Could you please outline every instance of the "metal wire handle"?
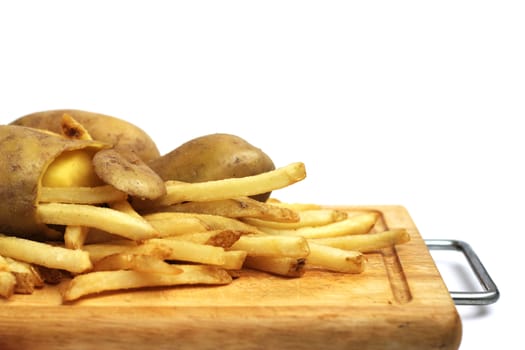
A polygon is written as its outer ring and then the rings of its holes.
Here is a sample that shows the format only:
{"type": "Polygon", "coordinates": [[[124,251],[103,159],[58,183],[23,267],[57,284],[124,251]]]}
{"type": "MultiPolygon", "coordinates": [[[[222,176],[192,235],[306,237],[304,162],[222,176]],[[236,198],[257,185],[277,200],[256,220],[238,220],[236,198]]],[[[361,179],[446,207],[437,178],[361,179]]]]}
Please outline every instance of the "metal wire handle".
{"type": "Polygon", "coordinates": [[[432,250],[439,250],[460,251],[464,255],[477,278],[484,290],[479,292],[461,291],[448,291],[456,305],[486,305],[494,303],[498,300],[500,295],[497,287],[486,270],[478,257],[468,243],[457,240],[433,239],[425,239],[425,242],[428,248],[432,250]]]}

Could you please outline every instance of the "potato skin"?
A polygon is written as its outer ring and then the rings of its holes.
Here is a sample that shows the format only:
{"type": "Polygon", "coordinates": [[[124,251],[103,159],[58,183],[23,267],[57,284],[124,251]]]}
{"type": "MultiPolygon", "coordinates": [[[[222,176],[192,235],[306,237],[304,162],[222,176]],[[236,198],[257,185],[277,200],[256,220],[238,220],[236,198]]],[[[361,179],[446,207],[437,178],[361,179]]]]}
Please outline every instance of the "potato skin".
{"type": "MultiPolygon", "coordinates": [[[[195,138],[181,145],[172,151],[147,163],[151,168],[165,180],[176,180],[188,182],[201,182],[231,178],[236,178],[254,175],[276,169],[275,165],[269,156],[260,149],[252,145],[240,137],[232,134],[216,133],[195,138]]],[[[256,200],[266,201],[270,193],[254,196],[256,200]]]]}
{"type": "Polygon", "coordinates": [[[0,163],[3,173],[0,179],[0,232],[19,236],[36,238],[40,237],[45,225],[38,221],[36,213],[41,178],[49,165],[57,156],[66,151],[89,148],[101,149],[108,146],[98,141],[70,140],[48,132],[20,126],[6,125],[0,125],[0,163]]]}
{"type": "Polygon", "coordinates": [[[149,135],[137,126],[124,120],[115,117],[93,112],[73,109],[58,109],[33,113],[19,118],[10,123],[13,125],[20,125],[40,129],[49,130],[58,133],[62,132],[60,126],[62,117],[64,113],[69,114],[87,130],[93,139],[111,144],[116,148],[135,152],[142,160],[146,162],[159,157],[160,153],[156,145],[149,135]]]}

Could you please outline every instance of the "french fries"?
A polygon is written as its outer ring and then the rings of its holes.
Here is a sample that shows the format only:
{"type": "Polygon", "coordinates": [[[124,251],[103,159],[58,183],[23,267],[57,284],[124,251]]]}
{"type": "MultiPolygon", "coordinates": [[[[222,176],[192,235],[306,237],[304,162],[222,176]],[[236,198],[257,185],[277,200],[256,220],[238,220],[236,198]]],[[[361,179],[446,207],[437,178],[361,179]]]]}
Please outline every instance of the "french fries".
{"type": "Polygon", "coordinates": [[[93,271],[131,270],[137,271],[170,274],[177,274],[182,272],[181,269],[174,265],[166,263],[163,259],[160,259],[153,256],[129,253],[119,253],[107,256],[99,260],[94,266],[93,271]]]}
{"type": "Polygon", "coordinates": [[[284,235],[299,236],[307,238],[318,238],[344,236],[358,234],[363,234],[369,232],[376,222],[379,214],[373,212],[366,213],[349,217],[345,219],[328,223],[320,226],[310,226],[300,227],[296,229],[277,229],[266,227],[259,227],[260,230],[269,234],[276,235],[284,235]]]}
{"type": "Polygon", "coordinates": [[[18,260],[51,268],[66,270],[75,273],[81,273],[91,269],[92,267],[88,252],[80,250],[74,250],[21,238],[0,235],[0,255],[18,260]]]}
{"type": "MultiPolygon", "coordinates": [[[[125,154],[105,146],[91,154],[72,154],[73,164],[80,164],[88,170],[93,166],[97,176],[94,182],[45,182],[39,180],[35,203],[30,208],[35,209],[37,225],[42,225],[42,241],[0,234],[0,296],[7,299],[15,294],[30,294],[48,284],[63,283],[62,298],[66,303],[101,293],[155,287],[171,287],[183,285],[224,285],[232,283],[236,270],[249,269],[289,278],[299,278],[312,269],[357,275],[365,270],[367,253],[406,243],[411,239],[406,229],[391,229],[378,232],[380,213],[370,210],[349,215],[348,211],[328,208],[312,203],[288,203],[272,198],[263,203],[250,197],[272,192],[303,180],[306,176],[305,164],[297,162],[256,175],[203,182],[164,181],[134,154],[125,154]]],[[[61,131],[66,138],[77,140],[93,140],[87,130],[66,113],[61,120],[61,131]]],[[[71,179],[78,167],[72,165],[64,178],[71,179]]],[[[60,165],[55,164],[53,173],[61,175],[60,165]]],[[[88,171],[83,176],[96,176],[88,171]]]]}
{"type": "Polygon", "coordinates": [[[82,204],[94,204],[109,203],[119,201],[124,201],[127,197],[126,193],[118,190],[112,186],[108,185],[102,185],[104,186],[90,187],[42,187],[39,199],[40,203],[59,203],[82,204]]]}
{"type": "Polygon", "coordinates": [[[248,197],[234,198],[214,201],[196,202],[197,201],[178,203],[162,209],[164,211],[207,214],[223,216],[233,218],[256,218],[273,223],[294,223],[300,220],[297,212],[290,209],[261,202],[248,197]]]}
{"type": "Polygon", "coordinates": [[[141,240],[156,237],[158,234],[154,227],[145,221],[117,210],[109,208],[80,204],[46,203],[48,204],[40,204],[37,208],[37,214],[42,222],[49,224],[76,226],[84,226],[97,228],[133,240],[141,240]]]}
{"type": "Polygon", "coordinates": [[[377,233],[369,234],[350,235],[341,237],[321,238],[311,240],[311,242],[342,249],[359,251],[365,253],[400,244],[406,243],[411,239],[406,229],[394,229],[377,233]]]}
{"type": "Polygon", "coordinates": [[[176,181],[168,181],[166,185],[167,189],[167,194],[159,199],[151,201],[137,202],[136,205],[143,208],[158,207],[167,206],[188,201],[202,202],[205,201],[222,200],[255,195],[283,188],[302,180],[306,177],[306,172],[304,164],[300,162],[296,162],[274,170],[256,175],[239,178],[231,178],[220,180],[196,183],[188,183],[176,181]]]}
{"type": "Polygon", "coordinates": [[[299,277],[304,275],[306,259],[302,258],[282,257],[252,256],[247,256],[245,262],[244,266],[251,269],[262,271],[281,276],[288,277],[299,277]]]}
{"type": "Polygon", "coordinates": [[[101,271],[88,273],[76,276],[72,279],[67,288],[63,293],[63,297],[65,301],[70,301],[75,300],[87,295],[108,291],[133,289],[147,287],[202,284],[209,284],[218,285],[231,283],[232,279],[230,275],[223,269],[215,267],[203,265],[178,265],[182,269],[181,273],[165,273],[137,271],[118,270],[114,271],[101,271]]]}
{"type": "Polygon", "coordinates": [[[294,236],[281,237],[266,235],[243,235],[230,247],[235,250],[242,250],[247,252],[248,256],[284,257],[283,256],[298,258],[305,258],[309,255],[310,251],[308,243],[304,237],[294,236]]]}

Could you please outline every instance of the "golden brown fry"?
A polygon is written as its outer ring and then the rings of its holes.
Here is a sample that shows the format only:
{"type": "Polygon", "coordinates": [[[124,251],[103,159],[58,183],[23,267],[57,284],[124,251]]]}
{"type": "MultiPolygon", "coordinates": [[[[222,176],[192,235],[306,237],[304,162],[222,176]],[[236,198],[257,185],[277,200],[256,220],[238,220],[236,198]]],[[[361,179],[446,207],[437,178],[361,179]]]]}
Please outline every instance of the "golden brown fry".
{"type": "Polygon", "coordinates": [[[359,251],[363,253],[370,252],[380,249],[394,246],[395,245],[406,243],[410,241],[410,235],[406,229],[394,229],[377,233],[353,235],[338,237],[311,239],[310,242],[325,245],[342,249],[359,251]]]}
{"type": "Polygon", "coordinates": [[[273,257],[251,256],[247,256],[245,260],[244,267],[245,267],[274,274],[287,277],[299,277],[303,275],[305,271],[305,264],[306,260],[302,258],[281,257],[277,258],[273,257]]]}
{"type": "Polygon", "coordinates": [[[71,249],[81,249],[86,239],[87,235],[89,231],[89,228],[84,226],[66,226],[64,234],[64,243],[66,248],[71,249]]]}
{"type": "Polygon", "coordinates": [[[332,271],[348,273],[360,273],[364,271],[365,258],[362,253],[355,251],[350,251],[314,243],[309,241],[310,252],[306,262],[308,267],[320,267],[332,271]]]}
{"type": "Polygon", "coordinates": [[[42,187],[39,198],[39,203],[59,203],[82,204],[93,204],[110,203],[116,201],[122,201],[127,198],[127,194],[109,185],[100,185],[102,186],[88,187],[42,187]]]}
{"type": "Polygon", "coordinates": [[[232,279],[230,275],[223,269],[218,267],[202,265],[176,265],[184,271],[179,274],[168,274],[134,271],[127,271],[123,270],[115,271],[101,271],[88,273],[76,276],[72,280],[63,294],[64,301],[72,301],[87,295],[107,291],[132,289],[148,287],[205,284],[218,285],[231,283],[232,279]]]}
{"type": "Polygon", "coordinates": [[[148,272],[156,273],[175,274],[182,273],[182,270],[175,265],[169,264],[163,260],[152,256],[129,253],[124,252],[106,256],[94,264],[93,271],[129,270],[148,272]]]}
{"type": "Polygon", "coordinates": [[[295,222],[280,222],[261,218],[249,217],[243,218],[242,221],[251,225],[258,227],[266,227],[278,229],[296,229],[302,227],[311,227],[320,226],[335,222],[341,221],[347,218],[348,216],[347,212],[335,209],[309,209],[305,210],[295,211],[300,219],[295,222]]]}
{"type": "Polygon", "coordinates": [[[310,253],[308,242],[304,237],[296,236],[273,236],[269,235],[261,236],[245,235],[240,237],[238,241],[231,246],[231,249],[236,250],[243,250],[247,252],[249,256],[287,257],[300,258],[306,257],[310,253]]]}
{"type": "Polygon", "coordinates": [[[211,181],[196,183],[189,183],[174,181],[166,181],[167,194],[157,200],[140,202],[139,200],[133,203],[142,208],[153,208],[161,206],[167,206],[187,201],[207,201],[220,200],[255,195],[271,191],[285,187],[302,180],[306,177],[306,172],[304,164],[299,161],[277,169],[256,175],[239,178],[229,178],[221,180],[211,181]]]}
{"type": "Polygon", "coordinates": [[[11,297],[14,293],[16,284],[16,279],[14,275],[10,272],[6,271],[0,271],[0,296],[6,298],[6,299],[11,297]]]}
{"type": "Polygon", "coordinates": [[[179,203],[163,208],[163,211],[195,213],[217,215],[233,218],[257,218],[267,220],[274,222],[285,222],[287,223],[299,221],[299,215],[294,211],[290,209],[272,205],[255,200],[249,197],[236,198],[213,201],[199,202],[187,202],[179,203]]]}
{"type": "Polygon", "coordinates": [[[0,254],[6,257],[10,257],[17,260],[53,268],[61,269],[76,273],[80,273],[92,268],[91,260],[88,252],[80,250],[74,250],[21,238],[0,235],[0,254]]]}
{"type": "Polygon", "coordinates": [[[158,236],[158,234],[154,227],[145,221],[113,209],[79,204],[48,203],[37,206],[37,214],[41,222],[48,224],[71,226],[83,226],[92,227],[128,238],[134,240],[142,240],[158,236]]]}
{"type": "Polygon", "coordinates": [[[276,235],[282,235],[301,236],[307,238],[316,238],[333,237],[349,235],[362,234],[369,232],[375,224],[378,218],[378,214],[375,212],[371,212],[349,217],[343,220],[320,226],[312,227],[303,227],[290,230],[267,228],[269,227],[259,227],[260,230],[269,234],[276,235]]]}

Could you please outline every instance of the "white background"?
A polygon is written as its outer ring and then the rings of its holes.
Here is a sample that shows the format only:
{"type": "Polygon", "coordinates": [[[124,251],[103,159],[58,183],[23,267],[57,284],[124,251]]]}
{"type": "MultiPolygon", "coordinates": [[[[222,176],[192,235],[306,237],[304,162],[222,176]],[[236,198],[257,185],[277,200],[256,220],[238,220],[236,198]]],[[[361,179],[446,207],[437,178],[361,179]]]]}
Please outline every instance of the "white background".
{"type": "Polygon", "coordinates": [[[406,207],[424,238],[456,238],[470,243],[499,287],[502,296],[496,304],[484,307],[457,307],[463,319],[464,337],[461,349],[476,349],[520,344],[520,330],[509,318],[523,311],[518,285],[522,274],[522,249],[517,240],[523,237],[523,128],[525,85],[525,8],[520,1],[198,1],[183,2],[151,1],[20,1],[0,4],[0,123],[7,123],[24,114],[54,108],[75,108],[99,112],[127,119],[145,129],[157,142],[163,153],[194,137],[215,132],[236,133],[267,152],[279,166],[296,161],[306,162],[308,179],[274,195],[284,200],[339,204],[399,204],[406,207]]]}

